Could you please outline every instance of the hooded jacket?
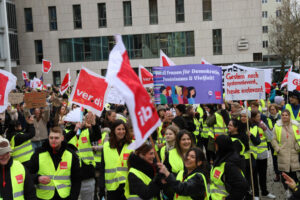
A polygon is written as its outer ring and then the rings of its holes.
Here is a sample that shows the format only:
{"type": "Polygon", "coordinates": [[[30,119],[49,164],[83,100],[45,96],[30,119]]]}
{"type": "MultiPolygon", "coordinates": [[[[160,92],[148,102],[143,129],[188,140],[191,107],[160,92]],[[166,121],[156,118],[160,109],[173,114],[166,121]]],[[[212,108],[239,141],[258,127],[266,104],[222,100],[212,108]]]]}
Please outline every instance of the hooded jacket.
{"type": "Polygon", "coordinates": [[[39,170],[39,154],[48,151],[52,159],[54,165],[57,170],[57,168],[61,160],[61,158],[63,154],[66,150],[72,153],[72,157],[71,176],[71,187],[70,196],[66,198],[62,199],[59,195],[56,189],[55,188],[55,193],[53,198],[51,199],[54,200],[77,200],[78,198],[81,186],[80,169],[79,159],[75,152],[70,148],[68,146],[66,142],[64,140],[61,144],[61,147],[58,152],[54,152],[51,146],[50,145],[48,139],[43,145],[42,147],[38,148],[31,158],[30,162],[30,166],[29,170],[33,176],[35,184],[38,184],[38,180],[39,174],[37,174],[39,170]]]}
{"type": "Polygon", "coordinates": [[[131,173],[128,174],[129,188],[130,194],[138,195],[140,198],[144,200],[154,198],[152,197],[157,197],[157,199],[159,199],[160,193],[160,189],[162,188],[161,179],[163,175],[157,173],[158,171],[156,165],[151,165],[141,158],[133,153],[131,153],[128,160],[128,164],[130,168],[134,168],[142,172],[152,179],[152,181],[148,184],[150,185],[145,185],[143,181],[138,178],[135,174],[131,173]]]}
{"type": "Polygon", "coordinates": [[[243,199],[247,192],[249,188],[249,187],[248,183],[246,179],[242,174],[243,162],[238,154],[234,149],[233,144],[229,136],[222,135],[218,137],[217,136],[216,143],[218,144],[218,148],[219,148],[216,155],[216,159],[213,165],[215,167],[220,165],[224,162],[226,162],[224,171],[225,171],[221,179],[224,182],[226,190],[229,194],[226,198],[226,200],[232,200],[243,199]]]}
{"type": "MultiPolygon", "coordinates": [[[[0,192],[0,197],[4,200],[11,200],[13,199],[12,188],[11,179],[10,168],[12,164],[13,158],[10,158],[7,165],[3,166],[0,166],[1,173],[0,174],[0,185],[1,183],[0,192]]],[[[26,167],[25,168],[25,176],[24,181],[25,179],[24,186],[24,196],[25,200],[36,200],[36,190],[31,176],[26,167]]]]}

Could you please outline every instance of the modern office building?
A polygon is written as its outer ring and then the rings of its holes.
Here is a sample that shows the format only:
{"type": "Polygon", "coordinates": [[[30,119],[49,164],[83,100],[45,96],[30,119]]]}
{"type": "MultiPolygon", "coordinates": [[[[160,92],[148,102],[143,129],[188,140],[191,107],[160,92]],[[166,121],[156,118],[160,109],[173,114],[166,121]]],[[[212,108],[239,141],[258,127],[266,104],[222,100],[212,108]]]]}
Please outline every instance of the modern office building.
{"type": "Polygon", "coordinates": [[[73,83],[81,67],[84,66],[100,74],[105,75],[108,62],[109,51],[113,48],[114,44],[113,34],[121,34],[131,60],[132,67],[137,68],[139,64],[149,67],[159,66],[159,50],[161,49],[177,64],[199,64],[202,57],[213,64],[250,63],[262,61],[262,4],[260,0],[130,0],[38,0],[18,0],[16,4],[20,60],[20,66],[12,70],[18,77],[21,85],[21,71],[26,70],[31,78],[41,76],[42,58],[53,62],[53,68],[49,73],[44,75],[44,82],[59,85],[69,67],[73,83]]]}
{"type": "Polygon", "coordinates": [[[16,67],[19,61],[18,41],[17,28],[16,15],[16,11],[15,2],[12,0],[0,0],[0,68],[10,71],[12,67],[16,67]]]}

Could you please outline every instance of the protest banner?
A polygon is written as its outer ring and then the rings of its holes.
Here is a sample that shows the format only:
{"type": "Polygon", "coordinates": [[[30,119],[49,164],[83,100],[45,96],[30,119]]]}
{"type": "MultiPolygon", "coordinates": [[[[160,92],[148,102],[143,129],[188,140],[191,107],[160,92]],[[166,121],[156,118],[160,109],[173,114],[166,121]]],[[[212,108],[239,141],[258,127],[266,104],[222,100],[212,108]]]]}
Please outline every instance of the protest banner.
{"type": "Polygon", "coordinates": [[[229,72],[225,73],[224,87],[225,89],[226,100],[250,100],[265,99],[265,92],[264,75],[264,71],[262,70],[256,70],[258,71],[236,72],[229,72]]]}
{"type": "Polygon", "coordinates": [[[43,58],[42,63],[42,71],[43,73],[47,73],[51,70],[52,66],[52,65],[51,61],[45,60],[43,58]]]}
{"type": "Polygon", "coordinates": [[[144,87],[153,87],[153,74],[148,71],[144,66],[140,65],[139,66],[139,78],[144,87]]]}
{"type": "Polygon", "coordinates": [[[136,149],[145,142],[145,141],[161,124],[160,119],[154,106],[151,101],[150,97],[137,76],[130,64],[128,55],[120,35],[116,35],[116,44],[110,53],[109,58],[108,68],[106,76],[106,80],[114,87],[115,87],[124,98],[128,107],[129,112],[132,122],[133,130],[135,137],[135,142],[129,145],[128,149],[136,149]]]}
{"type": "Polygon", "coordinates": [[[300,91],[300,74],[290,71],[288,75],[288,91],[292,91],[295,90],[300,91]]]}
{"type": "Polygon", "coordinates": [[[16,88],[16,84],[17,78],[11,73],[7,71],[3,70],[0,69],[0,113],[4,112],[8,105],[9,105],[8,98],[10,91],[16,88]]]}
{"type": "Polygon", "coordinates": [[[14,104],[18,104],[22,102],[23,102],[24,94],[22,93],[10,93],[8,97],[8,99],[9,103],[14,104]]]}
{"type": "Polygon", "coordinates": [[[29,79],[27,75],[27,72],[22,70],[22,76],[23,80],[28,80],[29,79]]]}
{"type": "Polygon", "coordinates": [[[108,84],[105,80],[105,78],[91,71],[86,68],[82,67],[74,85],[74,87],[70,96],[69,101],[71,103],[77,104],[78,105],[93,112],[95,114],[100,117],[102,112],[104,108],[104,102],[105,96],[107,93],[108,84]]]}
{"type": "Polygon", "coordinates": [[[250,71],[263,70],[264,72],[264,79],[266,91],[268,93],[270,93],[271,89],[272,79],[273,70],[271,69],[263,69],[248,67],[243,66],[235,64],[228,66],[224,66],[222,67],[223,81],[223,89],[224,87],[224,76],[226,72],[233,72],[250,71]]]}
{"type": "Polygon", "coordinates": [[[221,68],[216,66],[210,65],[195,64],[193,65],[181,65],[169,67],[153,67],[154,80],[154,84],[155,104],[203,104],[212,103],[219,104],[223,103],[222,90],[222,72],[221,68]]]}
{"type": "Polygon", "coordinates": [[[46,101],[47,93],[45,92],[33,92],[29,93],[25,93],[24,96],[24,101],[27,109],[28,108],[36,108],[45,107],[46,105],[46,101]]]}
{"type": "Polygon", "coordinates": [[[124,105],[125,104],[125,100],[122,96],[118,91],[116,88],[112,87],[108,89],[108,94],[106,95],[105,104],[108,103],[116,104],[120,104],[124,105]]]}

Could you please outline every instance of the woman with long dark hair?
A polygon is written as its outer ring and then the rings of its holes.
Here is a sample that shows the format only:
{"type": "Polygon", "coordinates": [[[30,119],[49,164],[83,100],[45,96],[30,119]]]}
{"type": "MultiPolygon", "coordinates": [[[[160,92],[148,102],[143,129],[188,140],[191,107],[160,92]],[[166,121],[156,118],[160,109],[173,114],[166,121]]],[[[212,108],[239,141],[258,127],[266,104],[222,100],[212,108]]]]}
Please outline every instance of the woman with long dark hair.
{"type": "Polygon", "coordinates": [[[104,143],[100,169],[101,174],[100,181],[100,194],[103,196],[105,187],[107,191],[107,200],[121,199],[120,200],[126,199],[124,195],[124,187],[128,172],[127,162],[129,155],[132,151],[128,149],[128,147],[132,140],[129,132],[127,126],[123,120],[117,120],[112,123],[111,132],[109,138],[109,142],[104,143]]]}
{"type": "Polygon", "coordinates": [[[209,182],[209,168],[204,154],[201,149],[196,147],[192,147],[194,148],[189,149],[185,156],[184,163],[184,170],[181,170],[176,177],[171,173],[168,170],[162,163],[158,163],[160,170],[159,172],[165,175],[167,186],[171,187],[176,193],[173,199],[182,199],[184,198],[202,200],[208,200],[209,196],[207,185],[209,182]]]}

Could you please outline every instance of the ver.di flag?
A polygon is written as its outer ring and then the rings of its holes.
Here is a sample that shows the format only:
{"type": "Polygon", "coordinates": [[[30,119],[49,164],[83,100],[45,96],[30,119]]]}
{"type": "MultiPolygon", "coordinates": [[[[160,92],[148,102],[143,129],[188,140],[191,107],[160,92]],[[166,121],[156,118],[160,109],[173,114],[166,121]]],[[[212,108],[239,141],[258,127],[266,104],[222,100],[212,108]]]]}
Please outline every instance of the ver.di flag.
{"type": "Polygon", "coordinates": [[[281,84],[281,89],[288,84],[288,81],[289,73],[292,72],[292,66],[291,66],[285,76],[281,84]]]}
{"type": "Polygon", "coordinates": [[[160,66],[164,67],[167,66],[173,66],[177,65],[161,50],[160,51],[160,66]]]}
{"type": "Polygon", "coordinates": [[[292,91],[295,90],[300,91],[300,74],[293,72],[290,71],[288,76],[288,91],[292,91]]]}
{"type": "Polygon", "coordinates": [[[108,85],[106,81],[105,82],[105,78],[86,68],[82,67],[80,72],[77,78],[73,89],[68,102],[76,104],[82,107],[91,111],[100,117],[102,112],[104,108],[104,101],[107,91],[108,85]]]}
{"type": "Polygon", "coordinates": [[[52,66],[52,65],[51,61],[45,60],[43,58],[42,63],[42,71],[43,73],[47,73],[51,70],[52,66]]]}
{"type": "Polygon", "coordinates": [[[139,66],[139,78],[144,87],[153,87],[153,74],[148,71],[144,66],[140,65],[139,66]]]}
{"type": "Polygon", "coordinates": [[[212,65],[212,64],[208,62],[203,58],[201,60],[201,64],[207,64],[212,65]]]}
{"type": "Polygon", "coordinates": [[[0,69],[0,113],[4,112],[9,104],[8,100],[8,96],[11,91],[12,90],[16,88],[16,84],[17,78],[11,73],[7,71],[3,70],[0,69]]]}
{"type": "Polygon", "coordinates": [[[106,76],[106,80],[122,94],[128,107],[133,127],[135,138],[135,142],[131,144],[128,148],[133,149],[137,149],[161,124],[159,117],[155,109],[147,92],[141,83],[138,77],[132,68],[130,64],[128,55],[120,35],[116,35],[116,44],[110,53],[109,58],[108,68],[106,76]]]}
{"type": "Polygon", "coordinates": [[[28,80],[27,72],[22,70],[22,76],[23,80],[28,80]]]}
{"type": "Polygon", "coordinates": [[[64,78],[59,91],[60,91],[60,94],[63,95],[67,90],[70,86],[71,79],[70,74],[70,70],[69,68],[64,78]]]}

